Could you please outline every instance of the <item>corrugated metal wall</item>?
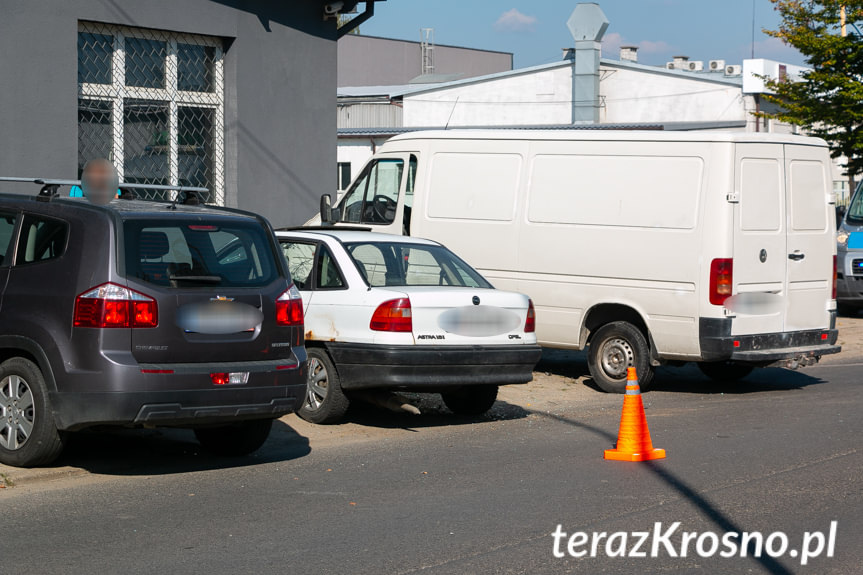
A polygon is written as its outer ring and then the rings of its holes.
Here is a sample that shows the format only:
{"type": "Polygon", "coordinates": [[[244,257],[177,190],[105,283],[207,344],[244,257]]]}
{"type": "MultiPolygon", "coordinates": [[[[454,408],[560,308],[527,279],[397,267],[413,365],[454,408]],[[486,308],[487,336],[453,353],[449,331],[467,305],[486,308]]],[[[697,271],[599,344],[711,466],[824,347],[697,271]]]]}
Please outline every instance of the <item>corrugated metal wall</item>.
{"type": "Polygon", "coordinates": [[[356,104],[339,104],[337,108],[338,112],[338,118],[337,125],[339,129],[346,128],[386,128],[403,127],[403,110],[400,106],[396,106],[389,103],[358,103],[356,104]]]}

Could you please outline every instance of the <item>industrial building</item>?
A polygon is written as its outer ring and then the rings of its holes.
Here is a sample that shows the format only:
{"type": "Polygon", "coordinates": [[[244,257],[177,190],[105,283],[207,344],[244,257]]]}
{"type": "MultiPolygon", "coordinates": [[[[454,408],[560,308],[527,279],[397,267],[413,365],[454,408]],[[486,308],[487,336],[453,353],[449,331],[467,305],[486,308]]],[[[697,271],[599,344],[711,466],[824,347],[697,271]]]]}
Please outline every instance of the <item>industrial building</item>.
{"type": "MultiPolygon", "coordinates": [[[[680,55],[661,67],[639,64],[637,47],[622,46],[617,58],[602,57],[600,42],[604,28],[593,40],[576,42],[574,48],[565,49],[560,60],[537,66],[439,82],[373,86],[340,86],[338,90],[338,141],[339,189],[343,189],[380,144],[397,133],[425,129],[482,128],[533,128],[566,129],[626,128],[633,129],[755,131],[798,133],[798,127],[755,116],[756,112],[774,110],[763,97],[768,91],[762,76],[795,80],[805,68],[763,59],[748,59],[737,65],[723,60],[695,61],[680,55]]],[[[839,167],[833,169],[834,188],[841,200],[850,192],[839,167]]]]}

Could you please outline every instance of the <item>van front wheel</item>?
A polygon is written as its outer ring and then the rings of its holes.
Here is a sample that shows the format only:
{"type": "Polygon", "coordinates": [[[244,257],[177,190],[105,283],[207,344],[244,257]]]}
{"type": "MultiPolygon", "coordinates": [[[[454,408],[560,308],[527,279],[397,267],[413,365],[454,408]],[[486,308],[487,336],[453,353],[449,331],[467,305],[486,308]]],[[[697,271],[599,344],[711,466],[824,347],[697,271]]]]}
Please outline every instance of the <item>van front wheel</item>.
{"type": "Polygon", "coordinates": [[[641,391],[647,391],[653,377],[653,370],[650,364],[648,343],[642,332],[636,326],[624,321],[620,321],[607,324],[598,329],[591,339],[587,355],[589,372],[596,383],[603,391],[611,393],[625,393],[627,369],[635,366],[641,391]]]}

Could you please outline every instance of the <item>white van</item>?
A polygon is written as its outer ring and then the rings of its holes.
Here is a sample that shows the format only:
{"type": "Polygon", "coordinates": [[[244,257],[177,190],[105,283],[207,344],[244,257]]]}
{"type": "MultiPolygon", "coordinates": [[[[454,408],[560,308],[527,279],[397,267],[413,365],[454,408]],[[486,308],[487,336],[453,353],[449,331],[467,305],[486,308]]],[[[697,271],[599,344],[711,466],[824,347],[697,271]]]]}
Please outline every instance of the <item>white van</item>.
{"type": "Polygon", "coordinates": [[[597,385],[608,391],[623,391],[627,367],[636,366],[642,388],[649,386],[654,366],[694,361],[711,377],[727,381],[745,377],[755,366],[780,365],[794,368],[816,362],[822,355],[840,352],[835,325],[835,214],[827,146],[821,139],[759,133],[487,130],[420,131],[395,137],[383,145],[332,209],[329,196],[322,197],[321,216],[324,223],[366,226],[377,231],[426,237],[445,243],[499,288],[526,293],[536,303],[536,331],[541,346],[588,351],[589,370],[597,385]]]}

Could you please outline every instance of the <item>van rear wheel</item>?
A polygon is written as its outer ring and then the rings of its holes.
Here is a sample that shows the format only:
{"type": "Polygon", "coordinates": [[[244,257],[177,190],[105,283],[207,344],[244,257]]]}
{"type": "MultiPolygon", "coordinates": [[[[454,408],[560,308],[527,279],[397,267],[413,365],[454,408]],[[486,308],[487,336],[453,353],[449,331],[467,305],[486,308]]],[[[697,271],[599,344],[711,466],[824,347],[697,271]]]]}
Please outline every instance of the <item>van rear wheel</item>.
{"type": "Polygon", "coordinates": [[[625,393],[627,369],[635,366],[641,391],[647,391],[653,377],[653,370],[649,358],[649,348],[646,338],[638,328],[624,320],[607,324],[598,329],[590,340],[587,357],[589,370],[593,379],[602,390],[611,393],[625,393]]]}
{"type": "Polygon", "coordinates": [[[720,362],[699,362],[698,366],[702,373],[714,381],[725,382],[730,382],[737,381],[746,377],[755,369],[750,365],[725,361],[720,362]]]}

